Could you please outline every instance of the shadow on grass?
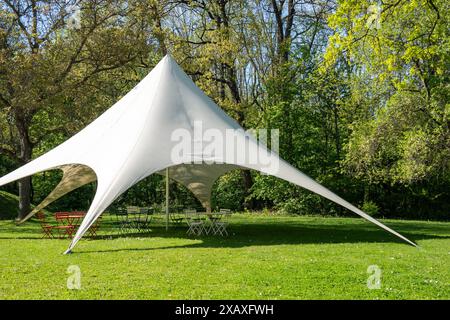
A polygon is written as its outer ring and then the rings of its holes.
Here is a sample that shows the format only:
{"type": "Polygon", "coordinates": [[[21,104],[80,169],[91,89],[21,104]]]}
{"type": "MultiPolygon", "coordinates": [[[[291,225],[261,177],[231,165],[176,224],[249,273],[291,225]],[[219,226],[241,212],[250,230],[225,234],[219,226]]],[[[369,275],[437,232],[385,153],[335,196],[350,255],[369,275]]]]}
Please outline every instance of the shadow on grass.
{"type": "MultiPolygon", "coordinates": [[[[229,228],[230,235],[226,237],[214,236],[202,236],[196,237],[187,235],[185,227],[181,226],[173,227],[167,232],[163,226],[154,227],[147,233],[137,233],[117,234],[117,228],[110,222],[104,224],[103,233],[109,233],[100,235],[96,238],[106,240],[120,238],[163,238],[201,240],[200,243],[181,245],[140,248],[122,248],[102,250],[75,251],[75,253],[96,253],[130,251],[146,251],[181,248],[238,248],[250,246],[288,245],[307,244],[367,243],[396,243],[409,245],[387,232],[371,225],[352,221],[340,223],[325,220],[320,223],[308,221],[292,221],[250,222],[231,224],[229,228]]],[[[450,239],[448,232],[448,225],[429,224],[423,223],[401,223],[389,221],[388,225],[412,241],[432,239],[450,239]]],[[[31,224],[17,227],[8,226],[0,229],[0,239],[21,239],[40,240],[42,235],[38,222],[29,222],[31,224]],[[12,236],[1,236],[2,229],[11,234],[18,233],[24,235],[12,236]]]]}
{"type": "MultiPolygon", "coordinates": [[[[326,244],[349,243],[398,243],[407,246],[409,245],[383,230],[379,230],[375,227],[359,225],[323,224],[294,225],[280,224],[262,224],[255,223],[255,224],[231,226],[229,237],[209,236],[205,236],[195,237],[186,235],[186,229],[173,229],[167,232],[164,228],[156,228],[147,234],[139,234],[139,237],[148,237],[171,238],[201,240],[201,242],[193,244],[142,248],[122,248],[102,250],[88,250],[78,251],[75,253],[96,253],[130,251],[147,251],[167,249],[188,248],[239,248],[251,246],[291,245],[304,244],[326,244]]],[[[427,232],[421,228],[417,228],[421,231],[414,232],[414,227],[402,228],[406,226],[402,225],[395,229],[408,238],[413,241],[432,239],[450,239],[450,236],[434,234],[431,233],[432,229],[427,232]]],[[[117,235],[111,238],[118,238],[117,235]]]]}

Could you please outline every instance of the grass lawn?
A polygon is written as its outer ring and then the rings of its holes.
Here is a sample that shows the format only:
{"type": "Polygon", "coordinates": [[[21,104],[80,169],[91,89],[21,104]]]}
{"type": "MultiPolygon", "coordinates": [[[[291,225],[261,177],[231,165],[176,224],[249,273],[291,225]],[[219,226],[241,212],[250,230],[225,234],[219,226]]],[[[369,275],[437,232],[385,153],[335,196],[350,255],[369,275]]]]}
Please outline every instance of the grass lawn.
{"type": "Polygon", "coordinates": [[[235,214],[231,220],[231,236],[227,238],[210,236],[197,238],[187,237],[184,228],[175,228],[166,232],[162,226],[154,227],[147,236],[116,237],[106,215],[101,239],[80,241],[72,255],[62,255],[70,240],[42,240],[39,223],[32,221],[16,228],[11,221],[0,221],[0,299],[292,299],[450,299],[450,223],[384,220],[385,223],[420,245],[420,249],[402,243],[386,232],[359,218],[332,218],[235,214]],[[70,265],[78,265],[82,273],[80,290],[69,290],[66,285],[68,276],[67,270],[70,265]],[[369,275],[366,271],[370,265],[377,265],[381,270],[381,289],[369,290],[366,285],[369,275]]]}

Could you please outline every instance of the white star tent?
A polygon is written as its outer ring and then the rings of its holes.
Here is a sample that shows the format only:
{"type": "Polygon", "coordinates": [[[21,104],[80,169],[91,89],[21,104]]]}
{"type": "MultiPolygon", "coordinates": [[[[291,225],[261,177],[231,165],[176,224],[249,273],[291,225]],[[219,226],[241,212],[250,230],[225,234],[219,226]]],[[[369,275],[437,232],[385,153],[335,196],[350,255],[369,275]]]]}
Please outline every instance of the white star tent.
{"type": "Polygon", "coordinates": [[[254,169],[266,174],[270,174],[312,191],[350,210],[414,246],[414,243],[381,223],[327,189],[284,161],[246,132],[195,85],[170,56],[166,56],[139,84],[97,119],[77,134],[52,150],[0,179],[0,186],[46,170],[59,169],[63,171],[62,180],[43,202],[20,222],[25,221],[42,208],[71,191],[90,182],[97,181],[97,190],[90,207],[66,253],[70,252],[87,230],[110,204],[125,191],[143,179],[154,173],[163,173],[167,168],[171,178],[187,187],[199,200],[205,208],[210,209],[210,198],[212,186],[215,180],[226,172],[238,168],[254,169]],[[180,148],[187,134],[193,136],[192,149],[180,148]],[[245,144],[245,150],[235,148],[245,144]],[[198,126],[204,134],[198,134],[198,126]]]}

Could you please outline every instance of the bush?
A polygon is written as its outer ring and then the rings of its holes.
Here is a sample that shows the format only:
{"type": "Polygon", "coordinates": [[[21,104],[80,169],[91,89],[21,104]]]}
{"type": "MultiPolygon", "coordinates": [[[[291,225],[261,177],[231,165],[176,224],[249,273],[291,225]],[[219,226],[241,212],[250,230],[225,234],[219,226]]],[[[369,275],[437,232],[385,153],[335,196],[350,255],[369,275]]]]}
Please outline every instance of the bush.
{"type": "Polygon", "coordinates": [[[379,208],[377,204],[372,201],[369,200],[364,202],[362,207],[362,211],[363,211],[368,214],[368,215],[373,216],[377,215],[379,212],[379,208]]]}
{"type": "Polygon", "coordinates": [[[214,185],[212,195],[212,208],[226,208],[231,210],[236,211],[242,210],[242,205],[245,200],[245,192],[243,187],[242,176],[241,172],[239,170],[235,170],[224,175],[217,180],[214,185]]]}
{"type": "Polygon", "coordinates": [[[297,197],[288,199],[285,201],[278,203],[276,206],[280,213],[287,214],[303,215],[318,214],[320,207],[320,198],[316,195],[306,192],[301,194],[297,197]]]}

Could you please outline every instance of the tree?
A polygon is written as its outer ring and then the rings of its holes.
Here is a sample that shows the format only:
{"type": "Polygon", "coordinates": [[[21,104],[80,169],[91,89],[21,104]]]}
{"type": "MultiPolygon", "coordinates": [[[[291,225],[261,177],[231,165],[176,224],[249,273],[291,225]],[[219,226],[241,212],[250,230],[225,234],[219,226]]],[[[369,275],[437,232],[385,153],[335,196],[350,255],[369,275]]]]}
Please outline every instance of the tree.
{"type": "MultiPolygon", "coordinates": [[[[70,1],[61,3],[60,1],[19,1],[5,0],[0,2],[0,111],[3,122],[0,137],[0,151],[16,161],[20,166],[32,160],[34,148],[51,132],[64,132],[67,118],[57,116],[65,113],[64,106],[69,107],[80,92],[93,92],[92,85],[100,85],[104,73],[109,73],[126,66],[141,55],[146,47],[146,40],[138,29],[143,27],[127,14],[138,7],[139,2],[116,1],[112,2],[98,0],[94,1],[70,1]],[[33,127],[39,119],[45,118],[45,113],[52,114],[53,123],[39,126],[39,130],[33,132],[33,127]]],[[[25,178],[19,181],[20,210],[19,219],[30,211],[31,186],[31,178],[25,178]]]]}
{"type": "MultiPolygon", "coordinates": [[[[186,71],[193,76],[199,86],[244,127],[247,127],[247,118],[249,103],[245,99],[245,89],[243,85],[245,69],[247,62],[242,52],[242,44],[239,27],[242,22],[242,12],[246,6],[246,2],[230,0],[216,0],[207,2],[203,1],[178,1],[180,5],[174,12],[176,18],[171,21],[175,27],[172,37],[174,44],[174,52],[190,62],[187,66],[186,71]],[[181,14],[186,18],[179,26],[178,18],[181,14]]],[[[248,196],[253,183],[251,174],[249,170],[241,170],[245,192],[248,196]]],[[[248,200],[245,204],[246,207],[253,207],[252,201],[248,200]]]]}
{"type": "Polygon", "coordinates": [[[448,11],[447,1],[432,0],[419,1],[391,1],[379,4],[369,1],[358,2],[352,1],[341,1],[335,14],[329,18],[329,23],[335,30],[325,54],[324,70],[334,67],[337,58],[343,57],[353,65],[351,95],[349,103],[354,105],[355,114],[360,116],[354,119],[351,136],[345,147],[346,154],[344,166],[347,172],[365,181],[368,185],[377,186],[388,190],[394,186],[409,188],[409,202],[416,197],[434,198],[435,204],[448,195],[450,179],[450,120],[448,108],[449,80],[448,60],[449,50],[448,18],[444,13],[448,11]],[[427,191],[422,192],[425,184],[427,191]]]}

